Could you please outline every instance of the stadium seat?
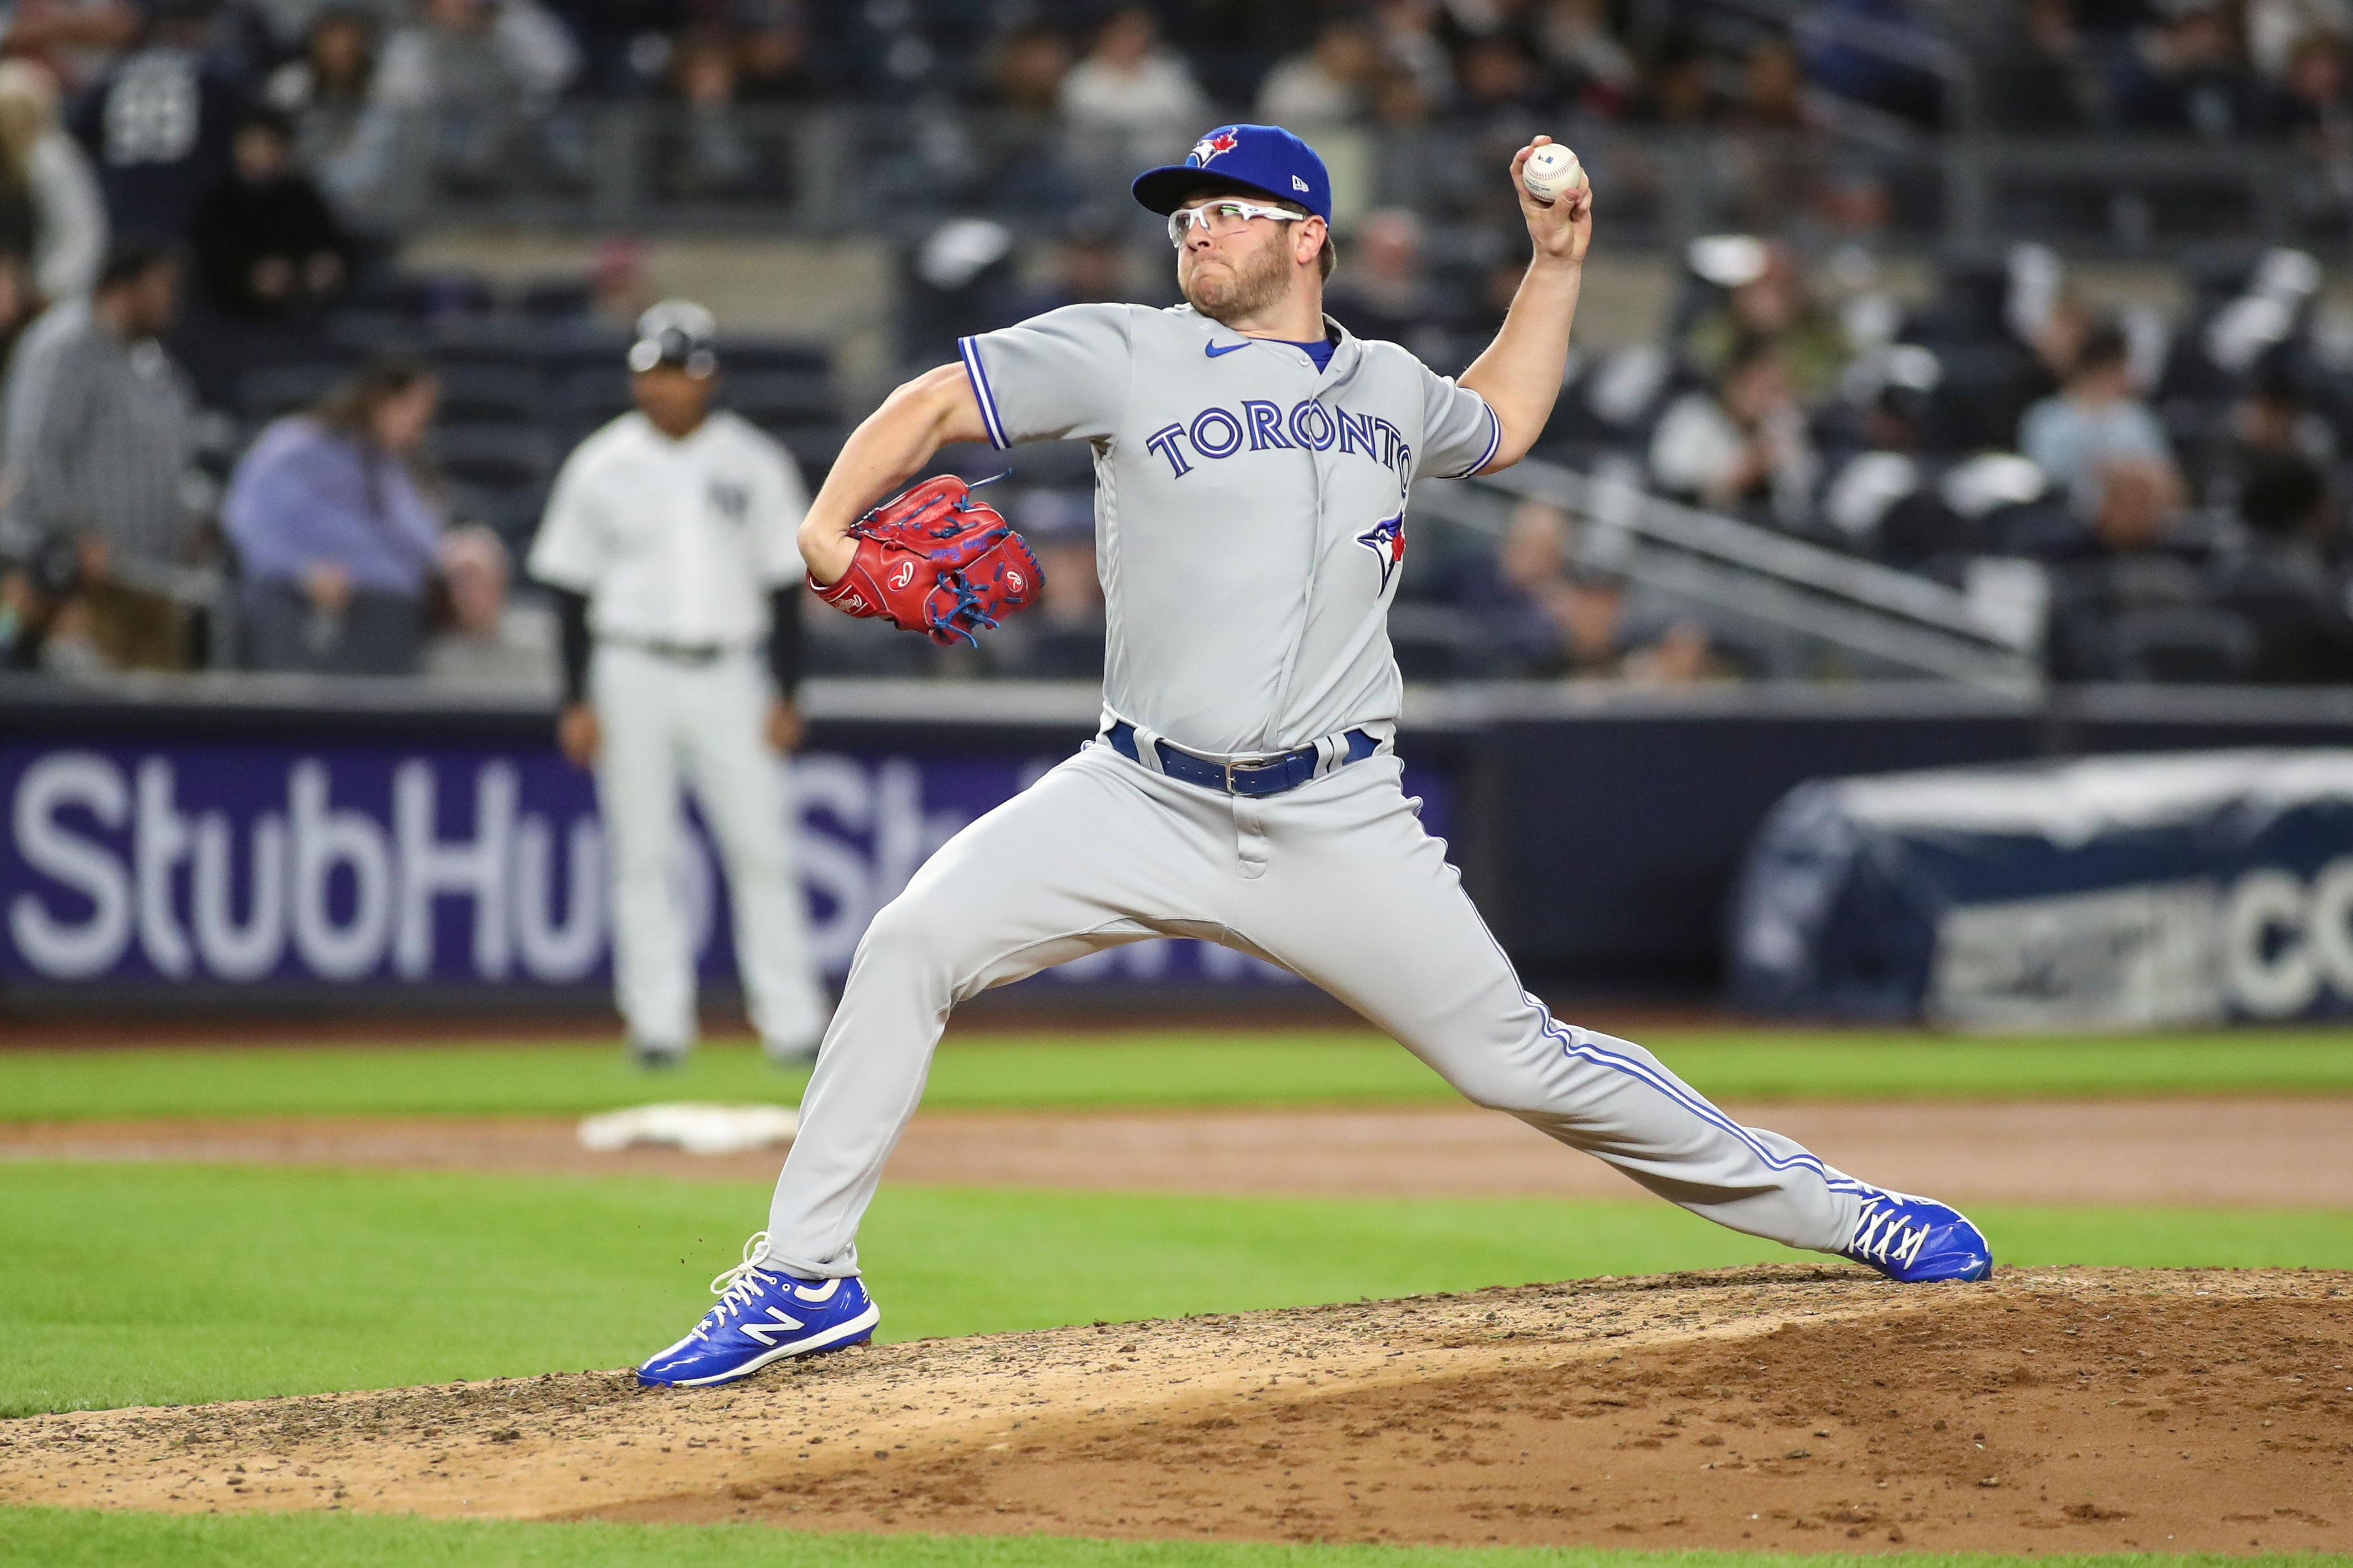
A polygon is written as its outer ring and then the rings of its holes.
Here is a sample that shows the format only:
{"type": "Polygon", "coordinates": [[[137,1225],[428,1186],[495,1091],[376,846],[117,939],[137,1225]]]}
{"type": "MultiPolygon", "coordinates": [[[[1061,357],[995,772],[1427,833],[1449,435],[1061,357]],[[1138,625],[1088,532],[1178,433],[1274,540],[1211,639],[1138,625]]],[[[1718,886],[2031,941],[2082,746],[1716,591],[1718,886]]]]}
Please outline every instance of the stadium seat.
{"type": "Polygon", "coordinates": [[[2126,611],[2117,616],[2110,633],[2115,679],[2137,682],[2228,684],[2251,678],[2255,665],[2256,637],[2243,618],[2225,611],[2189,607],[2126,611]]]}
{"type": "Polygon", "coordinates": [[[488,280],[466,271],[396,276],[367,285],[356,292],[352,302],[356,309],[401,317],[417,322],[450,316],[486,316],[495,309],[496,296],[488,280]]]}
{"type": "Polygon", "coordinates": [[[552,403],[552,424],[567,442],[575,443],[607,422],[635,407],[627,374],[617,358],[597,367],[571,370],[558,384],[552,403]]]}
{"type": "Polygon", "coordinates": [[[237,377],[235,395],[236,412],[246,425],[255,426],[316,404],[342,381],[349,368],[341,362],[318,361],[256,367],[237,377]]]}
{"type": "Polygon", "coordinates": [[[720,388],[719,403],[765,428],[833,419],[838,402],[826,376],[805,372],[739,371],[731,364],[720,388]]]}
{"type": "Polygon", "coordinates": [[[512,364],[444,363],[440,370],[441,392],[440,418],[448,426],[500,425],[532,426],[545,420],[548,405],[548,389],[544,378],[534,369],[525,369],[512,364]]]}
{"type": "Polygon", "coordinates": [[[572,279],[544,279],[524,285],[516,300],[517,308],[524,317],[536,321],[571,321],[586,317],[590,313],[592,301],[587,283],[572,279]]]}
{"type": "Polygon", "coordinates": [[[813,373],[821,376],[830,373],[832,355],[824,344],[789,340],[723,337],[719,346],[724,370],[732,377],[765,373],[813,373]]]}
{"type": "Polygon", "coordinates": [[[528,538],[542,506],[554,467],[554,445],[543,432],[518,426],[491,426],[444,427],[432,433],[428,450],[449,484],[455,510],[460,517],[487,523],[512,543],[528,538]]]}

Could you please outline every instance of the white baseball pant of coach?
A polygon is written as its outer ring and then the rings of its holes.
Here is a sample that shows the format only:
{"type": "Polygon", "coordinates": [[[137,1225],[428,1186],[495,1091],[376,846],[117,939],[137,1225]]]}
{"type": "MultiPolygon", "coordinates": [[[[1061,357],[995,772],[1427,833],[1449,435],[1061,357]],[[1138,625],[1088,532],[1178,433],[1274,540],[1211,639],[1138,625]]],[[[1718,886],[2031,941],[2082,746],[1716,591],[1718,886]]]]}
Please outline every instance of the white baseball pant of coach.
{"type": "Polygon", "coordinates": [[[944,845],[863,938],[803,1106],[803,1125],[776,1189],[763,1266],[807,1279],[856,1273],[855,1229],[917,1104],[938,1037],[954,1005],[983,990],[1104,947],[1164,935],[1201,937],[1275,961],[1324,988],[1415,1053],[1472,1101],[1514,1114],[1558,1141],[1602,1158],[1652,1192],[1725,1226],[1805,1248],[1827,1251],[1846,1244],[1861,1210],[1856,1184],[1781,1135],[1742,1127],[1635,1045],[1557,1023],[1523,987],[1401,788],[1401,764],[1387,748],[1282,795],[1258,799],[1221,795],[1167,778],[1099,740],[944,845]]]}
{"type": "Polygon", "coordinates": [[[681,784],[690,784],[725,865],[737,966],[754,1027],[769,1047],[802,1047],[825,1026],[825,998],[810,951],[804,904],[797,883],[786,766],[765,739],[771,689],[765,670],[750,649],[692,664],[606,641],[595,653],[589,689],[602,735],[596,778],[612,865],[612,933],[617,999],[634,1041],[661,1049],[684,1050],[696,1037],[695,979],[691,935],[670,877],[681,846],[681,784]]]}

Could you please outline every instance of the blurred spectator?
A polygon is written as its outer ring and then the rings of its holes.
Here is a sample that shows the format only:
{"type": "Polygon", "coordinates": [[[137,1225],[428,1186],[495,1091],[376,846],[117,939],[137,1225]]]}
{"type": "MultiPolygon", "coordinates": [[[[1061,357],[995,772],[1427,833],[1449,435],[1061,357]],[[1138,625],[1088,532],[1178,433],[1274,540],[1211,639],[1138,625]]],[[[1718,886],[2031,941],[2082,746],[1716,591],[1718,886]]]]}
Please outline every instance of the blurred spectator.
{"type": "Polygon", "coordinates": [[[68,91],[78,90],[97,78],[120,52],[137,39],[142,24],[141,8],[123,0],[20,0],[6,16],[5,42],[11,56],[36,59],[56,69],[68,91]]]}
{"type": "Polygon", "coordinates": [[[2122,558],[2156,552],[2168,542],[2179,516],[2182,497],[2179,475],[2168,459],[2118,454],[2107,457],[2097,465],[2094,477],[2096,499],[2092,529],[2098,552],[2122,558]]]}
{"type": "Polygon", "coordinates": [[[1553,95],[1585,115],[1612,120],[1625,114],[1639,89],[1640,68],[1609,29],[1603,0],[1546,0],[1535,17],[1533,34],[1541,59],[1553,77],[1553,95]]]}
{"type": "Polygon", "coordinates": [[[90,298],[56,303],[26,331],[8,371],[5,401],[5,478],[10,531],[21,543],[47,541],[71,549],[76,605],[52,639],[85,643],[92,661],[121,668],[176,668],[186,658],[185,626],[168,589],[170,577],[191,557],[195,531],[187,498],[195,441],[195,404],[183,374],[158,341],[173,323],[177,305],[178,264],[171,250],[132,239],[111,248],[90,298]]]}
{"type": "Polygon", "coordinates": [[[676,66],[670,45],[695,8],[678,0],[549,0],[550,11],[558,18],[580,54],[580,75],[590,91],[606,96],[632,96],[661,73],[665,63],[676,66]]]}
{"type": "Polygon", "coordinates": [[[1063,79],[1060,94],[1062,114],[1074,131],[1099,142],[1088,150],[1098,159],[1126,166],[1173,158],[1209,122],[1214,112],[1182,56],[1159,46],[1157,25],[1150,9],[1130,5],[1113,12],[1100,26],[1090,52],[1063,79]]]}
{"type": "Polygon", "coordinates": [[[1042,597],[1035,608],[1003,629],[1015,633],[991,656],[1004,672],[1031,679],[1100,679],[1103,667],[1105,628],[1104,604],[1094,555],[1094,522],[1092,493],[1082,490],[1035,489],[1023,496],[1014,518],[1038,554],[1044,584],[1042,597]]]}
{"type": "Polygon", "coordinates": [[[1820,513],[1838,539],[1890,564],[1914,569],[1974,551],[1979,543],[1975,530],[1936,492],[1919,451],[1926,417],[1927,395],[1935,385],[1935,357],[1914,344],[1889,349],[1875,376],[1879,384],[1862,411],[1860,423],[1861,446],[1838,467],[1823,489],[1820,513]]]}
{"type": "Polygon", "coordinates": [[[2018,447],[2069,494],[2081,516],[2090,517],[2100,510],[2101,470],[2111,463],[2126,459],[2170,466],[2172,453],[2156,415],[2136,396],[2130,380],[2128,342],[2123,330],[2113,322],[2104,322],[2088,331],[2061,392],[2032,405],[2021,422],[2018,447]]]}
{"type": "Polygon", "coordinates": [[[2291,74],[2297,47],[2315,37],[2341,39],[2353,35],[2353,4],[2346,0],[2245,0],[2243,22],[2249,58],[2255,68],[2267,78],[2284,81],[2291,74]]]}
{"type": "Polygon", "coordinates": [[[1448,312],[1429,280],[1423,262],[1424,230],[1421,221],[1410,209],[1387,208],[1369,214],[1358,226],[1350,247],[1349,267],[1326,291],[1326,310],[1360,338],[1392,341],[1412,349],[1424,362],[1443,363],[1451,350],[1444,332],[1448,312]]]}
{"type": "Polygon", "coordinates": [[[1730,673],[1712,649],[1704,628],[1686,619],[1647,616],[1631,610],[1626,584],[1616,574],[1572,565],[1573,526],[1567,513],[1545,502],[1525,500],[1515,506],[1496,557],[1497,582],[1476,592],[1469,607],[1493,637],[1503,663],[1509,673],[1535,678],[1630,679],[1663,683],[1680,683],[1730,673]]]}
{"type": "Polygon", "coordinates": [[[733,12],[740,96],[746,102],[769,102],[805,98],[811,90],[809,35],[799,0],[744,0],[733,12]]]}
{"type": "Polygon", "coordinates": [[[664,188],[673,195],[691,197],[739,194],[758,185],[762,168],[758,149],[733,111],[738,90],[738,71],[731,40],[723,34],[697,31],[681,39],[670,59],[670,80],[685,110],[685,124],[664,161],[664,188]]]}
{"type": "Polygon", "coordinates": [[[94,173],[80,146],[59,126],[57,92],[52,79],[40,68],[24,60],[0,60],[0,247],[23,261],[20,285],[26,297],[8,319],[16,322],[44,304],[86,294],[95,279],[105,251],[107,230],[104,206],[94,173]]]}
{"type": "Polygon", "coordinates": [[[2070,0],[2023,0],[2014,9],[1989,7],[1976,15],[1981,96],[1985,118],[1997,128],[2022,132],[2068,132],[2084,130],[2094,93],[2070,0]]]}
{"type": "Polygon", "coordinates": [[[1799,398],[1811,403],[1831,390],[1849,357],[1849,343],[1842,327],[1812,297],[1798,260],[1786,245],[1736,237],[1747,244],[1704,241],[1693,247],[1695,258],[1708,246],[1702,275],[1723,289],[1722,303],[1696,318],[1686,336],[1686,350],[1695,366],[1711,376],[1719,372],[1736,345],[1748,338],[1764,338],[1777,346],[1799,398]]]}
{"type": "Polygon", "coordinates": [[[2157,24],[2141,31],[2111,68],[2109,88],[2111,111],[2118,126],[2132,131],[2188,132],[2213,139],[2245,134],[2260,127],[2254,79],[2242,58],[2232,14],[2224,0],[2161,0],[2157,24]]]}
{"type": "Polygon", "coordinates": [[[389,37],[379,63],[375,89],[379,100],[395,109],[430,112],[435,119],[435,167],[443,177],[480,190],[504,184],[525,126],[543,114],[578,69],[577,51],[560,25],[533,0],[422,0],[417,21],[389,37]]]}
{"type": "Polygon", "coordinates": [[[1128,258],[1119,226],[1101,212],[1082,211],[1066,226],[1055,252],[1052,273],[1047,283],[1014,311],[1017,319],[1025,319],[1071,304],[1126,301],[1133,297],[1127,280],[1128,258]]]}
{"type": "Polygon", "coordinates": [[[2348,103],[2348,89],[2353,89],[2353,59],[2349,59],[2348,39],[2334,32],[2314,32],[2297,40],[2291,50],[2274,97],[2274,115],[2278,130],[2315,158],[2340,164],[2353,157],[2353,103],[2348,103]]]}
{"type": "Polygon", "coordinates": [[[1727,356],[1713,391],[1689,393],[1670,405],[1654,433],[1650,450],[1650,467],[1659,485],[1668,493],[1723,510],[1759,501],[1776,521],[1794,527],[1807,519],[1819,466],[1782,355],[1769,339],[1753,336],[1741,340],[1727,356]]]}
{"type": "Polygon", "coordinates": [[[2217,564],[2213,589],[2220,603],[2245,617],[2256,633],[2255,678],[2267,682],[2306,684],[2353,681],[2353,618],[2348,618],[2344,585],[2331,568],[2327,552],[2338,532],[2325,480],[2311,460],[2293,452],[2271,455],[2251,465],[2242,481],[2239,515],[2248,541],[2242,553],[2217,564]]]}
{"type": "Polygon", "coordinates": [[[2250,679],[2254,666],[2254,637],[2243,617],[2214,605],[2194,558],[2198,542],[2177,534],[2180,499],[2178,477],[2168,461],[2121,455],[2101,463],[2094,475],[2095,510],[2078,550],[2053,568],[2048,655],[2054,678],[2069,680],[2230,680],[2250,679]]]}
{"type": "Polygon", "coordinates": [[[1631,120],[1667,126],[1697,127],[1714,123],[1721,114],[1722,101],[1715,81],[1713,63],[1697,37],[1678,30],[1663,40],[1629,116],[1631,120]]]}
{"type": "Polygon", "coordinates": [[[995,103],[1004,109],[1026,115],[1052,115],[1060,112],[1064,80],[1073,65],[1069,41],[1058,29],[1040,24],[1030,24],[1010,30],[995,46],[990,72],[995,103]]]}
{"type": "Polygon", "coordinates": [[[1741,93],[1728,119],[1732,124],[1753,131],[1796,131],[1805,129],[1810,121],[1804,104],[1805,73],[1797,51],[1786,40],[1768,37],[1752,46],[1743,64],[1741,93]]]}
{"type": "Polygon", "coordinates": [[[362,12],[335,6],[319,13],[307,33],[301,56],[283,65],[269,79],[266,100],[292,118],[299,159],[346,221],[373,231],[383,231],[396,218],[404,194],[398,160],[403,142],[398,114],[376,94],[376,34],[374,22],[362,12]]]}
{"type": "Polygon", "coordinates": [[[1377,41],[1382,58],[1403,79],[1393,83],[1393,90],[1409,95],[1426,107],[1446,104],[1454,93],[1455,79],[1451,55],[1437,36],[1438,7],[1434,0],[1378,0],[1375,14],[1377,41]]]}
{"type": "Polygon", "coordinates": [[[1375,77],[1371,89],[1374,118],[1379,125],[1396,130],[1410,130],[1423,125],[1431,118],[1436,101],[1426,95],[1414,73],[1392,65],[1383,67],[1375,77]]]}
{"type": "Polygon", "coordinates": [[[1267,75],[1258,91],[1256,115],[1261,122],[1285,126],[1311,138],[1316,128],[1356,121],[1367,116],[1371,103],[1370,88],[1379,67],[1379,51],[1373,35],[1356,20],[1338,20],[1324,24],[1310,50],[1282,59],[1267,75]]]}
{"type": "Polygon", "coordinates": [[[438,565],[447,593],[448,626],[427,643],[422,673],[436,681],[556,696],[559,685],[558,626],[554,611],[543,604],[522,604],[511,599],[512,558],[504,543],[490,529],[470,525],[450,528],[442,537],[438,565]]]}
{"type": "Polygon", "coordinates": [[[1534,110],[1539,78],[1534,61],[1512,36],[1499,35],[1472,39],[1457,53],[1457,110],[1463,119],[1502,129],[1514,124],[1514,115],[1534,110]]]}
{"type": "Polygon", "coordinates": [[[197,275],[214,308],[241,318],[281,318],[309,314],[332,302],[349,286],[357,249],[309,176],[295,165],[290,127],[281,113],[265,109],[251,112],[234,138],[232,171],[206,196],[192,216],[189,239],[197,275]]]}
{"type": "Polygon", "coordinates": [[[655,300],[645,242],[633,236],[613,236],[598,242],[593,253],[589,281],[591,314],[594,321],[612,328],[630,328],[655,300]]]}
{"type": "Polygon", "coordinates": [[[2294,378],[2284,374],[2259,376],[2232,411],[2232,436],[2242,468],[2269,457],[2304,456],[2319,462],[2335,457],[2336,437],[2327,421],[2315,411],[2294,378]]]}
{"type": "Polygon", "coordinates": [[[236,468],[222,514],[227,532],[239,552],[247,661],[255,668],[344,675],[414,674],[420,666],[426,630],[426,595],[439,557],[444,520],[422,468],[421,450],[438,397],[438,382],[421,361],[388,353],[373,358],[314,410],[267,426],[236,468]]]}
{"type": "Polygon", "coordinates": [[[175,240],[184,236],[195,204],[229,168],[229,144],[247,101],[242,86],[206,58],[210,15],[203,0],[164,0],[153,14],[142,47],[122,58],[76,106],[71,129],[96,161],[111,233],[128,238],[175,240]]]}

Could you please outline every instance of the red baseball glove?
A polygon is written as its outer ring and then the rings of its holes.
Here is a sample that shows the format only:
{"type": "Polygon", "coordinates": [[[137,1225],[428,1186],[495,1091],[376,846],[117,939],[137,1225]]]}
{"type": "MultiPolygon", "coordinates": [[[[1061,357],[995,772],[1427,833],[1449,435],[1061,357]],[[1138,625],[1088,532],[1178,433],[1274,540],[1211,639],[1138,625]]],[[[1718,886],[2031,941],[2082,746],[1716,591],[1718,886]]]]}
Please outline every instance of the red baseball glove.
{"type": "Polygon", "coordinates": [[[1042,574],[1030,549],[993,508],[973,498],[970,486],[955,476],[937,476],[867,512],[849,531],[859,543],[851,567],[830,587],[810,581],[811,589],[825,602],[856,617],[884,616],[902,629],[922,632],[944,647],[961,638],[976,646],[976,631],[998,626],[1003,617],[1033,604],[1042,585],[1042,574]]]}

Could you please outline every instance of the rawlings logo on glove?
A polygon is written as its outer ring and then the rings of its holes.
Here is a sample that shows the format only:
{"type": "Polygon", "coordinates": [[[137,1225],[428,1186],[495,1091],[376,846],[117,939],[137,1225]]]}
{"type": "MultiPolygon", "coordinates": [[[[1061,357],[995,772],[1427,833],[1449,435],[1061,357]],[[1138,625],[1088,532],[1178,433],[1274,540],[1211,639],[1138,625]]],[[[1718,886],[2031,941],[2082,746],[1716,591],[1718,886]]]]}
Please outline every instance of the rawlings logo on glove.
{"type": "Polygon", "coordinates": [[[941,476],[926,480],[866,514],[849,531],[858,547],[850,568],[830,587],[809,581],[819,599],[856,617],[885,616],[902,629],[922,632],[944,647],[960,639],[976,646],[976,631],[997,626],[1002,618],[1034,603],[1043,577],[1031,550],[994,509],[972,498],[971,488],[958,477],[941,476]]]}

